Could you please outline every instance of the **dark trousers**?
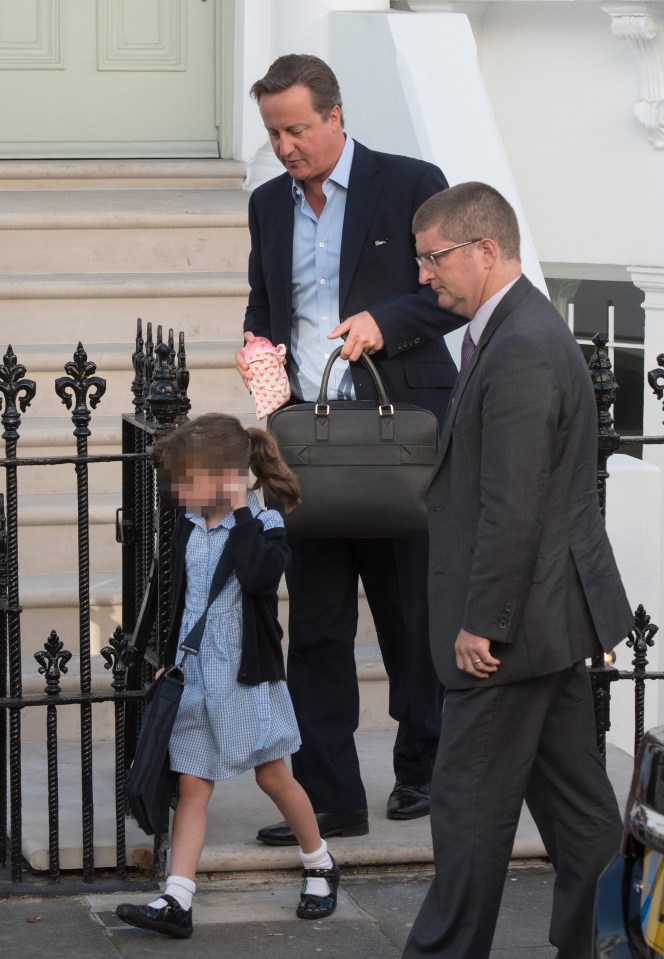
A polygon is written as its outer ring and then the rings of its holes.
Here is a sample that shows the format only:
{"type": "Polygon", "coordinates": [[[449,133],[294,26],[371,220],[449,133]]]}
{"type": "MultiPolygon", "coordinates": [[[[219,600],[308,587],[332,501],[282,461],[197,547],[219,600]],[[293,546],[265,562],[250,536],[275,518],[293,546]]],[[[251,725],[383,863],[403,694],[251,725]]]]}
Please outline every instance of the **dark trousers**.
{"type": "Polygon", "coordinates": [[[525,798],[556,872],[550,938],[561,959],[591,959],[591,933],[595,884],[602,869],[619,848],[622,824],[616,800],[598,752],[590,680],[583,662],[567,670],[525,682],[446,692],[442,731],[433,779],[431,820],[436,874],[407,941],[403,959],[427,956],[439,959],[488,959],[521,806],[525,798]]]}
{"type": "Polygon", "coordinates": [[[394,749],[394,767],[397,780],[415,785],[430,783],[440,729],[442,689],[435,675],[428,642],[427,577],[427,538],[395,539],[292,540],[292,560],[287,576],[289,595],[289,624],[288,683],[302,737],[302,747],[293,757],[293,773],[306,790],[316,812],[350,811],[368,806],[353,736],[359,724],[359,695],[354,650],[358,616],[358,587],[360,577],[368,600],[389,681],[389,713],[399,724],[394,749]]]}

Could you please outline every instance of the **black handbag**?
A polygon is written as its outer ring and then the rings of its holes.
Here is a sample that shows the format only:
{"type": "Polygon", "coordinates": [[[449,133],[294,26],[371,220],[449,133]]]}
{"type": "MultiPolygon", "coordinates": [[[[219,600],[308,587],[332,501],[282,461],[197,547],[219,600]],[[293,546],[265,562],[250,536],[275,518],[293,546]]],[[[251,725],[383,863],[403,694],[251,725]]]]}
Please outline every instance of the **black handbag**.
{"type": "Polygon", "coordinates": [[[425,495],[437,454],[438,426],[435,414],[414,405],[390,402],[377,369],[365,353],[361,359],[372,378],[379,400],[327,401],[329,373],[341,350],[340,346],[330,356],[323,375],[318,401],[301,403],[279,409],[268,417],[267,429],[276,439],[282,456],[300,482],[302,503],[287,515],[279,502],[268,499],[268,504],[282,513],[289,538],[352,538],[397,537],[424,534],[427,530],[425,495]]]}
{"type": "Polygon", "coordinates": [[[168,748],[171,734],[186,681],[185,661],[189,655],[198,655],[209,609],[223,588],[235,566],[228,545],[223,550],[212,578],[206,609],[179,647],[184,654],[180,663],[171,667],[159,676],[147,690],[145,698],[147,705],[143,715],[135,756],[125,782],[125,791],[132,813],[141,829],[149,835],[168,831],[169,811],[179,774],[170,769],[168,748]]]}

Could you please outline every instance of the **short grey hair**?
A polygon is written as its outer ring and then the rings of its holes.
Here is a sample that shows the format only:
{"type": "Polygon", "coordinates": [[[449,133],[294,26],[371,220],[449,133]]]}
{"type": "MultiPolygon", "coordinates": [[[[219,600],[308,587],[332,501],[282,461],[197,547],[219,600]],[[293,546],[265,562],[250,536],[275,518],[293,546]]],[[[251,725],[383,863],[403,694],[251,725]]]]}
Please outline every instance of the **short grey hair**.
{"type": "Polygon", "coordinates": [[[485,183],[471,181],[459,184],[434,195],[422,204],[415,214],[412,225],[413,233],[417,234],[437,227],[441,237],[459,243],[475,238],[486,237],[494,240],[505,259],[520,260],[520,234],[518,222],[514,209],[496,189],[485,183]]]}

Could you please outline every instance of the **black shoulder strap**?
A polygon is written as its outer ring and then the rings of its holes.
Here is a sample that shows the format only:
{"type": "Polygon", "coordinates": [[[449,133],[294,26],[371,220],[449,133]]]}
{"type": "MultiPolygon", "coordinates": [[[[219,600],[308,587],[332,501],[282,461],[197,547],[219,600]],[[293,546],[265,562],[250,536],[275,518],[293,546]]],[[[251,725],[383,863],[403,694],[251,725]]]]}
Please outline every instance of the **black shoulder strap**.
{"type": "Polygon", "coordinates": [[[198,655],[205,628],[208,611],[226,584],[234,568],[234,561],[227,542],[221,554],[214,573],[210,587],[207,605],[202,615],[182,642],[179,647],[186,655],[191,654],[198,655]]]}

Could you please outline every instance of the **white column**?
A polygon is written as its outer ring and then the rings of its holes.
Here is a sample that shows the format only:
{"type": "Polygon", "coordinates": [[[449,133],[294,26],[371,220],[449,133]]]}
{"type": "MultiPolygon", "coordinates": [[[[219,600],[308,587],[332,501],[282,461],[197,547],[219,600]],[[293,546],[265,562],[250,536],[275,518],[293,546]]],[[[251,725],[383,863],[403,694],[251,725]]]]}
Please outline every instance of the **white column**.
{"type": "MultiPolygon", "coordinates": [[[[644,435],[664,436],[664,412],[661,401],[654,394],[647,381],[647,372],[664,366],[657,361],[657,356],[664,353],[664,267],[643,267],[631,266],[628,270],[633,283],[646,294],[643,306],[645,313],[644,365],[646,376],[644,387],[644,435]]],[[[653,609],[648,609],[653,622],[660,626],[649,667],[664,670],[664,564],[661,560],[661,545],[664,540],[664,511],[661,507],[664,490],[664,445],[644,446],[643,461],[660,469],[658,487],[660,510],[653,510],[652,524],[659,522],[655,541],[648,550],[650,563],[660,570],[658,605],[653,604],[653,609]]],[[[659,684],[649,684],[658,686],[658,723],[664,722],[664,692],[659,692],[659,684]]],[[[641,552],[646,544],[635,542],[633,548],[635,552],[641,552]]],[[[660,384],[664,387],[664,376],[660,384]]],[[[652,690],[647,692],[652,697],[652,690]]]]}
{"type": "MultiPolygon", "coordinates": [[[[628,270],[633,283],[645,293],[644,307],[645,318],[644,360],[646,372],[658,367],[657,356],[664,353],[664,267],[643,267],[631,266],[628,270]]],[[[664,413],[661,402],[657,400],[646,380],[644,387],[644,435],[664,435],[664,413]]],[[[652,446],[645,449],[644,458],[660,466],[664,466],[664,447],[652,446]]]]}

